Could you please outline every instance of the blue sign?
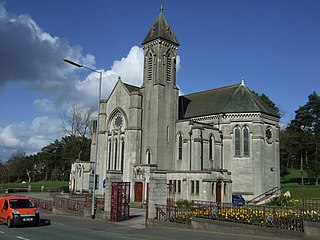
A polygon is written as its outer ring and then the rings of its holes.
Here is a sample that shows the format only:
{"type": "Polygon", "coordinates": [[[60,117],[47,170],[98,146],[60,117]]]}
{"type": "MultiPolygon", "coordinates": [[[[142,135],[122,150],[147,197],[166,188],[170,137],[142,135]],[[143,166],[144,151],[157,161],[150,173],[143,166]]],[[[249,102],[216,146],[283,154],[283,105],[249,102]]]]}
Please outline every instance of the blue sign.
{"type": "Polygon", "coordinates": [[[103,182],[103,188],[106,188],[106,179],[104,179],[103,182]]]}

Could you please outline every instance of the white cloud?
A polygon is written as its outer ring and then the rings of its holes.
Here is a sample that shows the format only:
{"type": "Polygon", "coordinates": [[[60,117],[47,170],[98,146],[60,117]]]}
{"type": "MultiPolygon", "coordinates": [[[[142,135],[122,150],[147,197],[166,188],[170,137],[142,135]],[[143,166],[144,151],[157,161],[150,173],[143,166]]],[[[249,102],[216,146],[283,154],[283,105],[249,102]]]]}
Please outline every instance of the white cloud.
{"type": "Polygon", "coordinates": [[[4,128],[0,128],[0,159],[8,159],[12,153],[18,150],[24,151],[28,154],[32,154],[36,153],[41,150],[44,146],[48,145],[56,139],[60,139],[63,135],[61,131],[59,119],[51,119],[46,116],[42,117],[38,117],[33,120],[30,126],[23,122],[9,125],[4,128]]]}
{"type": "Polygon", "coordinates": [[[46,98],[42,99],[37,99],[33,102],[35,109],[39,112],[51,112],[55,110],[54,103],[50,100],[46,98]]]}
{"type": "Polygon", "coordinates": [[[0,146],[8,148],[20,147],[21,146],[21,142],[19,138],[16,133],[17,130],[23,130],[23,129],[25,126],[24,122],[23,122],[19,124],[12,124],[4,128],[0,128],[0,146]]]}

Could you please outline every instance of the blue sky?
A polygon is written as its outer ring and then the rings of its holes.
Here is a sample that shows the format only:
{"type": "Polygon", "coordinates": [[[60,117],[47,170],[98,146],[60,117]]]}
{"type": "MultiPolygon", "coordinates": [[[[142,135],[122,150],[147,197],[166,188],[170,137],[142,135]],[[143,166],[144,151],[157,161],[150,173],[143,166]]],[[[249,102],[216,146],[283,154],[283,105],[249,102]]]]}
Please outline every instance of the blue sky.
{"type": "MultiPolygon", "coordinates": [[[[93,68],[104,71],[103,86],[103,98],[107,97],[119,75],[125,82],[139,86],[142,81],[142,54],[141,43],[160,11],[160,0],[53,0],[6,0],[0,0],[0,151],[0,160],[6,160],[14,151],[21,150],[29,154],[38,152],[43,147],[63,135],[59,126],[62,114],[77,104],[96,107],[98,83],[97,74],[76,68],[61,61],[65,57],[74,60],[93,68]]],[[[294,111],[308,101],[308,96],[315,90],[319,95],[320,83],[320,0],[203,0],[195,1],[173,0],[163,0],[163,6],[165,15],[180,43],[178,52],[180,59],[177,80],[181,92],[185,94],[240,83],[242,76],[247,87],[260,94],[265,93],[282,110],[281,124],[288,124],[295,116],[294,111]]]]}

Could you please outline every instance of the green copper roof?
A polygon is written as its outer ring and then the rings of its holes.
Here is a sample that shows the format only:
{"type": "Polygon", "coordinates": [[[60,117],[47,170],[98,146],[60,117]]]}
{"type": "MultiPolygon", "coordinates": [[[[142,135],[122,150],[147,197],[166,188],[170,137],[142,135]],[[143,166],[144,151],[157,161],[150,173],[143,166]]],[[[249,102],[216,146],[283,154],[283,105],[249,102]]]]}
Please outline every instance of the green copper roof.
{"type": "Polygon", "coordinates": [[[186,95],[179,97],[179,118],[183,119],[202,116],[218,114],[223,113],[237,113],[256,112],[260,112],[275,116],[278,115],[255,94],[248,89],[245,85],[241,84],[233,85],[224,87],[186,95]]]}
{"type": "Polygon", "coordinates": [[[160,38],[168,41],[178,46],[179,46],[179,43],[165,17],[163,13],[163,12],[162,8],[158,17],[154,23],[150,30],[144,39],[142,43],[142,45],[146,44],[147,43],[160,38]]]}

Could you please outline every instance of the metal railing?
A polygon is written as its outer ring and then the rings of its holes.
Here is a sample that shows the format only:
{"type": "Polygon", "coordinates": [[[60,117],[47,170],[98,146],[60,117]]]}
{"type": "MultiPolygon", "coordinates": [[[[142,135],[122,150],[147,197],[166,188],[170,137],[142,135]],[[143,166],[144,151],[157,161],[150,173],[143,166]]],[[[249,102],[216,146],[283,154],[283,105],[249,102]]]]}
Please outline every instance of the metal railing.
{"type": "Polygon", "coordinates": [[[165,205],[156,205],[156,214],[158,220],[178,222],[187,224],[191,224],[192,217],[202,218],[239,223],[284,229],[302,232],[303,230],[303,224],[304,216],[303,211],[299,209],[283,208],[252,206],[235,206],[229,203],[220,203],[197,201],[193,201],[190,209],[180,209],[176,207],[168,207],[165,205]]]}
{"type": "Polygon", "coordinates": [[[303,199],[302,203],[302,207],[304,215],[304,220],[314,222],[320,222],[320,198],[316,198],[314,199],[303,199]]]}

